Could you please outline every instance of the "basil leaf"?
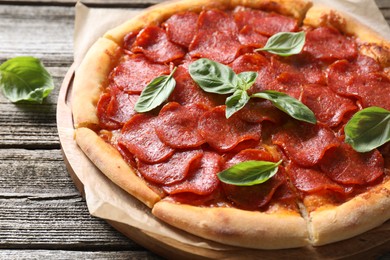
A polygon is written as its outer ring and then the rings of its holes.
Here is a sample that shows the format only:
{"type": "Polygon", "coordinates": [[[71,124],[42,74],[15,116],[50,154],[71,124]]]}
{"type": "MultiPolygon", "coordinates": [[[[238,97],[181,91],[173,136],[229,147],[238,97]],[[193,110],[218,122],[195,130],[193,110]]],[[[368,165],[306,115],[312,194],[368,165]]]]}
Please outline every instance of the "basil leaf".
{"type": "Polygon", "coordinates": [[[251,97],[263,98],[271,101],[277,108],[286,113],[295,119],[309,123],[316,124],[316,119],[314,114],[308,107],[298,100],[284,93],[279,92],[270,90],[266,90],[258,93],[253,94],[251,97]]]}
{"type": "Polygon", "coordinates": [[[226,105],[226,109],[225,114],[226,112],[226,118],[228,118],[241,109],[246,105],[250,98],[245,90],[237,90],[231,96],[227,98],[225,103],[226,105]]]}
{"type": "Polygon", "coordinates": [[[160,105],[165,101],[166,101],[174,89],[176,85],[176,81],[173,77],[174,72],[176,71],[176,66],[169,75],[165,75],[157,77],[150,82],[141,93],[140,97],[134,107],[135,111],[141,113],[150,111],[160,105]]]}
{"type": "Polygon", "coordinates": [[[277,173],[278,167],[282,161],[276,162],[278,163],[263,161],[244,161],[246,162],[239,163],[221,172],[217,175],[220,181],[229,184],[240,186],[251,186],[263,183],[269,179],[277,173]]]}
{"type": "Polygon", "coordinates": [[[54,89],[53,79],[39,59],[28,56],[23,57],[16,57],[8,60],[0,65],[0,87],[7,98],[12,102],[18,102],[24,100],[33,102],[42,103],[44,98],[54,89]]]}
{"type": "Polygon", "coordinates": [[[238,88],[245,90],[248,90],[255,82],[258,76],[258,74],[257,72],[253,72],[250,71],[246,72],[241,72],[241,73],[237,75],[239,79],[239,83],[238,88]]]}
{"type": "Polygon", "coordinates": [[[384,144],[390,140],[390,111],[379,107],[370,107],[357,112],[349,121],[345,127],[345,142],[351,145],[353,149],[359,152],[367,152],[372,150],[384,144]]]}
{"type": "Polygon", "coordinates": [[[282,56],[291,56],[289,55],[297,54],[301,52],[305,43],[305,31],[295,33],[289,32],[281,32],[274,35],[269,38],[266,44],[263,48],[257,49],[254,51],[265,51],[282,56]]]}
{"type": "Polygon", "coordinates": [[[189,68],[189,72],[192,78],[204,91],[212,93],[223,94],[233,93],[237,89],[238,83],[238,78],[234,71],[229,67],[225,65],[210,60],[205,58],[201,58],[190,64],[189,68]]]}

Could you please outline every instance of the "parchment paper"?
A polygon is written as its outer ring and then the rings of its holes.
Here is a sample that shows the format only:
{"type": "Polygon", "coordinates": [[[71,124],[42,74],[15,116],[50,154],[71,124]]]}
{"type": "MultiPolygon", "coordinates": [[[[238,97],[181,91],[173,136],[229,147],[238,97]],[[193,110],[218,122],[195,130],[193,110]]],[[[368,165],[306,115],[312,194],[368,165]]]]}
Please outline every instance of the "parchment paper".
{"type": "MultiPolygon", "coordinates": [[[[205,240],[176,229],[172,228],[161,222],[152,215],[147,207],[119,188],[98,171],[94,165],[87,160],[83,160],[81,164],[72,165],[75,172],[78,177],[84,185],[87,205],[91,215],[101,218],[115,221],[127,224],[150,233],[171,238],[181,243],[217,250],[230,250],[234,248],[205,240]]],[[[95,8],[89,8],[80,3],[76,3],[76,13],[74,43],[74,58],[76,66],[80,63],[86,52],[93,43],[108,30],[131,18],[143,9],[136,10],[95,8]]],[[[390,41],[390,28],[373,0],[314,0],[313,2],[321,3],[347,13],[356,18],[382,35],[390,41]]],[[[84,155],[79,149],[74,155],[83,157],[84,155]]],[[[78,149],[74,144],[74,149],[78,149]]]]}

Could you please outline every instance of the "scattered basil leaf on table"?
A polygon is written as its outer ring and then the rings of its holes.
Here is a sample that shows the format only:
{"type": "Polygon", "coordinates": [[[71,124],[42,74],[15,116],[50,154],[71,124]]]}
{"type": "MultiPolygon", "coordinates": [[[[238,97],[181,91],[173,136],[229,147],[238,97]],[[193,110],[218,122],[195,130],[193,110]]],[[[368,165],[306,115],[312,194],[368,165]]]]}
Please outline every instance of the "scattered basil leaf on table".
{"type": "Polygon", "coordinates": [[[145,88],[141,93],[139,98],[134,107],[135,111],[141,113],[150,111],[155,108],[162,104],[167,99],[174,89],[176,85],[176,81],[173,77],[174,72],[176,71],[176,66],[169,75],[165,75],[154,78],[145,88]]]}
{"type": "Polygon", "coordinates": [[[241,109],[246,105],[250,98],[246,91],[245,90],[237,89],[231,96],[227,98],[225,103],[226,107],[226,111],[225,113],[227,118],[231,117],[234,113],[241,109]]]}
{"type": "Polygon", "coordinates": [[[239,163],[221,172],[217,175],[220,181],[225,183],[234,185],[239,186],[251,186],[263,183],[268,180],[277,173],[278,167],[282,161],[276,162],[258,161],[254,161],[252,160],[239,163]]]}
{"type": "Polygon", "coordinates": [[[353,149],[359,152],[367,152],[372,150],[384,144],[390,140],[390,111],[379,107],[370,107],[362,110],[356,113],[348,122],[345,127],[345,142],[351,145],[353,149]]]}
{"type": "Polygon", "coordinates": [[[263,48],[256,49],[255,51],[265,51],[281,56],[289,56],[300,53],[304,47],[306,36],[305,31],[295,33],[291,32],[281,32],[274,35],[269,38],[266,44],[263,48]]]}
{"type": "Polygon", "coordinates": [[[220,63],[210,60],[206,58],[201,58],[190,64],[189,68],[189,72],[192,78],[204,91],[212,93],[223,94],[227,94],[235,92],[237,88],[239,79],[234,71],[229,67],[220,63]]]}
{"type": "Polygon", "coordinates": [[[53,79],[39,59],[29,56],[24,56],[22,57],[16,57],[8,60],[0,65],[0,87],[5,95],[11,102],[28,101],[39,103],[42,103],[44,98],[48,96],[50,92],[54,89],[53,79]]]}
{"type": "Polygon", "coordinates": [[[266,99],[271,101],[275,107],[286,113],[295,119],[313,124],[316,124],[316,118],[314,114],[308,107],[298,100],[284,93],[279,92],[270,90],[267,90],[251,95],[251,97],[261,98],[266,99]]]}

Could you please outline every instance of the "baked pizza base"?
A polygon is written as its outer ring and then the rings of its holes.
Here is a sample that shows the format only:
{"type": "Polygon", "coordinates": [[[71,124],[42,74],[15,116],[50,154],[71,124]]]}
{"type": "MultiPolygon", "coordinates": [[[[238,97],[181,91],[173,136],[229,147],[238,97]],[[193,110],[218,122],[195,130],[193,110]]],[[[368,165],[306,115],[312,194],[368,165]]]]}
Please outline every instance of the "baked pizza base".
{"type": "MultiPolygon", "coordinates": [[[[390,218],[390,183],[388,179],[378,186],[341,205],[317,209],[311,212],[306,212],[303,204],[299,213],[280,208],[272,212],[255,212],[225,207],[215,208],[199,207],[181,204],[163,199],[135,174],[117,151],[99,137],[93,130],[97,129],[98,121],[96,114],[96,105],[110,72],[122,54],[120,47],[124,36],[130,31],[138,30],[148,25],[158,23],[177,12],[187,10],[199,10],[210,7],[230,7],[239,5],[251,7],[270,7],[274,1],[266,0],[255,1],[235,0],[230,1],[226,0],[212,1],[199,0],[195,1],[185,0],[164,3],[151,8],[120,26],[108,32],[94,44],[77,70],[72,92],[72,108],[74,117],[76,142],[93,163],[110,179],[120,187],[150,207],[153,214],[167,223],[199,236],[226,244],[257,249],[273,249],[302,247],[308,245],[323,245],[351,237],[380,225],[390,218]]],[[[277,11],[294,17],[308,25],[316,26],[320,23],[330,23],[345,33],[358,36],[367,43],[364,51],[379,61],[385,67],[389,67],[389,43],[354,20],[331,10],[316,6],[312,7],[310,2],[300,1],[278,0],[283,8],[277,11]]]]}

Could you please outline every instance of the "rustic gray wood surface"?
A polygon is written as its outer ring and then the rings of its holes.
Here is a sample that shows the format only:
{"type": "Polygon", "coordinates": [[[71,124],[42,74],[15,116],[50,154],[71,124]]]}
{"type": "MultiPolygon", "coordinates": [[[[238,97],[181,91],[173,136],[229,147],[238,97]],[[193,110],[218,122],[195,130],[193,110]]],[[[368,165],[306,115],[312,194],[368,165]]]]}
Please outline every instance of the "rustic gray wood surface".
{"type": "MultiPolygon", "coordinates": [[[[15,0],[11,1],[0,1],[0,63],[15,56],[30,55],[40,58],[54,78],[56,88],[42,105],[22,104],[12,104],[0,94],[0,250],[0,259],[151,259],[157,259],[156,255],[131,241],[109,226],[105,221],[90,216],[84,200],[76,189],[67,171],[62,157],[56,125],[56,104],[62,80],[73,61],[72,46],[74,23],[74,5],[76,1],[68,0],[42,0],[36,1],[15,0]]],[[[96,6],[107,6],[133,8],[144,8],[161,0],[114,0],[110,1],[94,0],[87,0],[83,2],[96,6]]],[[[375,0],[386,19],[390,24],[390,0],[375,0]]]]}

